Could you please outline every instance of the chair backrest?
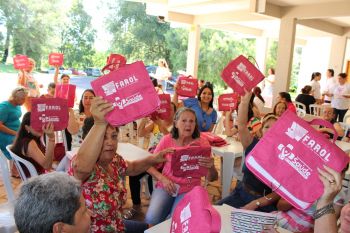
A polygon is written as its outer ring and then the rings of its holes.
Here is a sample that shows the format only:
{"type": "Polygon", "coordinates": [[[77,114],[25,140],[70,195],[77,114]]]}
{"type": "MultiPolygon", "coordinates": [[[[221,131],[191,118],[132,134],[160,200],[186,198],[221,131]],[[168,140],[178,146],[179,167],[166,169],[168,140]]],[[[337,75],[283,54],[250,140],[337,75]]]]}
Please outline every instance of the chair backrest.
{"type": "Polygon", "coordinates": [[[339,122],[340,125],[344,131],[344,135],[342,139],[343,140],[346,138],[349,132],[350,126],[350,124],[348,124],[343,122],[339,122]]]}
{"type": "Polygon", "coordinates": [[[322,111],[323,107],[322,105],[314,104],[310,104],[309,106],[310,114],[313,114],[315,116],[320,116],[322,115],[322,111]]]}
{"type": "Polygon", "coordinates": [[[297,114],[300,118],[302,118],[306,116],[306,111],[305,110],[300,108],[296,108],[297,114]]]}
{"type": "Polygon", "coordinates": [[[8,160],[2,152],[0,150],[0,165],[2,177],[5,187],[7,195],[8,202],[13,202],[15,199],[15,197],[11,182],[10,178],[10,174],[8,164],[8,160]]]}
{"type": "Polygon", "coordinates": [[[349,118],[350,120],[350,115],[346,115],[343,120],[344,123],[348,123],[350,124],[350,122],[349,118]],[[349,122],[348,122],[348,121],[349,121],[349,122]]]}
{"type": "Polygon", "coordinates": [[[37,176],[38,176],[36,169],[32,163],[20,157],[11,151],[10,146],[12,145],[7,145],[9,146],[6,146],[7,151],[9,152],[15,163],[16,167],[18,170],[20,174],[22,181],[25,181],[31,177],[37,176]],[[28,170],[29,171],[30,177],[27,177],[21,165],[22,163],[28,170]]]}
{"type": "Polygon", "coordinates": [[[301,103],[302,102],[295,101],[294,104],[295,105],[297,109],[302,109],[306,111],[306,107],[305,104],[301,103]]]}
{"type": "Polygon", "coordinates": [[[218,113],[218,117],[217,122],[214,127],[212,132],[215,134],[223,134],[224,130],[224,123],[225,117],[223,115],[219,114],[218,113]]]}

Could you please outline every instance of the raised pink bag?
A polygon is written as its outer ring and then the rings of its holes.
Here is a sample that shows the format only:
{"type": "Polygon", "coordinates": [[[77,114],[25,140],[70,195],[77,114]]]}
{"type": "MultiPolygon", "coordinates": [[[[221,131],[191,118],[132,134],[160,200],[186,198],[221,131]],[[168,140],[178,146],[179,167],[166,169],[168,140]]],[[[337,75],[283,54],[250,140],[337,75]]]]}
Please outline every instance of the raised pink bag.
{"type": "Polygon", "coordinates": [[[176,92],[179,96],[190,97],[194,97],[197,95],[198,85],[198,80],[193,78],[181,76],[178,80],[177,82],[178,84],[178,88],[177,86],[176,92]]]}
{"type": "Polygon", "coordinates": [[[68,111],[67,100],[59,98],[34,98],[30,101],[32,101],[31,121],[31,127],[37,131],[42,132],[42,126],[50,122],[52,122],[54,126],[54,131],[58,131],[66,129],[68,125],[68,111]]]}
{"type": "Polygon", "coordinates": [[[287,110],[262,138],[249,154],[246,159],[246,165],[256,176],[272,189],[294,206],[299,209],[306,209],[312,205],[323,193],[323,185],[319,179],[317,168],[321,168],[325,165],[339,172],[341,172],[349,161],[349,156],[334,143],[337,135],[333,126],[331,123],[320,119],[316,119],[310,122],[304,121],[291,111],[287,110]],[[311,125],[321,125],[331,129],[335,132],[333,142],[326,139],[323,134],[314,129],[311,125]]]}
{"type": "Polygon", "coordinates": [[[259,82],[263,80],[265,76],[261,73],[259,69],[254,65],[245,57],[242,54],[229,63],[222,72],[221,76],[225,83],[229,86],[236,92],[243,96],[245,93],[244,89],[249,90],[256,86],[259,82]]]}
{"type": "Polygon", "coordinates": [[[63,65],[64,55],[65,54],[59,53],[52,53],[50,54],[49,55],[49,65],[54,66],[61,66],[63,65]]]}
{"type": "Polygon", "coordinates": [[[195,186],[192,190],[185,194],[183,198],[177,205],[174,211],[172,218],[170,233],[219,233],[221,229],[221,217],[217,210],[213,208],[213,207],[210,203],[207,191],[201,186],[195,186]]]}
{"type": "Polygon", "coordinates": [[[218,110],[221,111],[228,111],[237,109],[238,105],[239,98],[238,94],[234,93],[230,93],[228,94],[223,94],[218,97],[218,110]]]}
{"type": "Polygon", "coordinates": [[[74,106],[75,96],[76,86],[72,84],[56,84],[55,91],[55,98],[59,98],[66,99],[69,108],[73,108],[74,106]]]}
{"type": "Polygon", "coordinates": [[[92,81],[91,85],[96,95],[102,97],[111,103],[113,103],[114,109],[106,115],[106,120],[111,124],[115,126],[123,125],[143,117],[148,116],[156,110],[160,106],[160,101],[143,62],[139,61],[131,64],[128,64],[97,79],[92,81]]]}
{"type": "Polygon", "coordinates": [[[25,69],[29,67],[29,61],[27,56],[19,54],[18,54],[13,57],[13,62],[14,68],[18,70],[23,69],[25,69]]]}
{"type": "Polygon", "coordinates": [[[158,94],[159,100],[160,100],[160,104],[159,109],[158,109],[153,113],[152,113],[151,117],[155,118],[156,117],[161,118],[159,119],[165,120],[169,119],[171,112],[171,101],[170,94],[158,94]]]}
{"type": "Polygon", "coordinates": [[[110,72],[118,69],[126,65],[126,59],[123,55],[117,54],[109,54],[111,55],[107,57],[107,64],[102,70],[103,74],[105,71],[105,70],[109,70],[110,72]]]}

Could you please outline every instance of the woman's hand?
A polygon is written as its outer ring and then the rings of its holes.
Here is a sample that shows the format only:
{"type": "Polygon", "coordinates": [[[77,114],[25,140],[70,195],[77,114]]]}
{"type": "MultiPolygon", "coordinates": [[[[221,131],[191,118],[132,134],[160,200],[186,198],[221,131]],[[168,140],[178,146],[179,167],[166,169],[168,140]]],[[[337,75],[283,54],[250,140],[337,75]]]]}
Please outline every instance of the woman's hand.
{"type": "Polygon", "coordinates": [[[247,91],[245,88],[245,95],[241,97],[241,102],[248,103],[249,103],[252,95],[252,92],[251,91],[247,91]]]}
{"type": "Polygon", "coordinates": [[[175,152],[175,149],[173,148],[169,148],[165,149],[161,151],[154,155],[153,154],[155,163],[161,163],[166,162],[166,158],[164,157],[166,154],[175,152]]]}
{"type": "Polygon", "coordinates": [[[105,119],[105,115],[109,112],[113,110],[113,105],[102,98],[103,97],[97,96],[96,98],[95,96],[91,103],[91,113],[94,119],[96,125],[97,124],[107,124],[107,122],[105,119]]]}
{"type": "Polygon", "coordinates": [[[161,181],[163,185],[166,192],[170,195],[171,195],[175,194],[177,190],[176,189],[175,183],[171,181],[171,180],[164,176],[162,176],[161,180],[160,178],[160,183],[161,181]]]}
{"type": "Polygon", "coordinates": [[[43,132],[47,135],[49,139],[54,139],[54,126],[52,122],[51,122],[47,124],[42,127],[43,132]]]}
{"type": "Polygon", "coordinates": [[[322,182],[324,186],[324,191],[322,196],[320,197],[319,202],[321,201],[325,203],[329,203],[333,202],[334,198],[338,194],[342,187],[342,179],[340,173],[339,173],[332,169],[326,166],[325,165],[323,170],[322,170],[318,168],[319,176],[319,177],[322,182]]]}
{"type": "Polygon", "coordinates": [[[214,158],[212,157],[207,157],[203,158],[199,158],[198,160],[198,164],[203,167],[208,168],[210,168],[214,166],[214,158]]]}

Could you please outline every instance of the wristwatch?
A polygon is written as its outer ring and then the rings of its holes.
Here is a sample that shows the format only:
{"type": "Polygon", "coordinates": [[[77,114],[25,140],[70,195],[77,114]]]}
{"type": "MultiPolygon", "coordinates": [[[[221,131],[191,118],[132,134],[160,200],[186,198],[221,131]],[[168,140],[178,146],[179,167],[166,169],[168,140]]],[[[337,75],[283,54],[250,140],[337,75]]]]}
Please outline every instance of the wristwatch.
{"type": "Polygon", "coordinates": [[[255,201],[257,202],[255,203],[257,207],[260,207],[261,203],[259,201],[255,201]]]}

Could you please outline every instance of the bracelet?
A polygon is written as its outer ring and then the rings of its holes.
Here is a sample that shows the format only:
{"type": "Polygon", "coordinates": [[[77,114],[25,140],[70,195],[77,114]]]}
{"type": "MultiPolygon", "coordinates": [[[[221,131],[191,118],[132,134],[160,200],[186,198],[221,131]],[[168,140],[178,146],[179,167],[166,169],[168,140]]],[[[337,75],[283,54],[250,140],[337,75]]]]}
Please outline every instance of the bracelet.
{"type": "Polygon", "coordinates": [[[315,220],[327,214],[335,214],[335,212],[334,208],[333,203],[331,203],[317,210],[316,211],[313,215],[313,217],[315,220]]]}

